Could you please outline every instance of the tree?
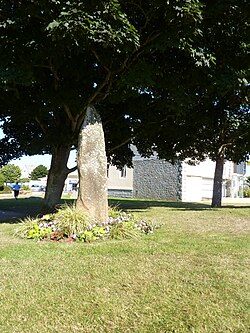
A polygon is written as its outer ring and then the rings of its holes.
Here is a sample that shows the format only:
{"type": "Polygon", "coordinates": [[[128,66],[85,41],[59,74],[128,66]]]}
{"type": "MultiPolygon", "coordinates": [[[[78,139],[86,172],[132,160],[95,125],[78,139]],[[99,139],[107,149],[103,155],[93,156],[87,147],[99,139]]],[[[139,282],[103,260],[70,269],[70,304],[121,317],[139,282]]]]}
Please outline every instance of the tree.
{"type": "MultiPolygon", "coordinates": [[[[210,145],[210,154],[216,162],[212,207],[221,207],[221,202],[222,178],[224,162],[225,158],[233,161],[237,163],[243,161],[250,151],[250,137],[249,133],[250,127],[249,96],[249,62],[248,58],[249,48],[249,43],[247,46],[248,34],[249,32],[246,24],[248,17],[246,13],[249,9],[249,3],[243,0],[237,2],[236,7],[234,1],[229,0],[215,4],[210,1],[207,5],[205,24],[208,30],[207,45],[216,56],[217,61],[215,68],[207,73],[206,81],[208,81],[207,96],[206,98],[210,121],[209,123],[215,135],[211,135],[214,139],[210,145]]],[[[207,132],[212,133],[211,129],[207,132]]]]}
{"type": "MultiPolygon", "coordinates": [[[[45,198],[45,210],[52,210],[61,195],[65,179],[70,170],[66,167],[70,149],[77,144],[77,139],[88,107],[95,106],[97,111],[107,96],[112,95],[121,99],[120,92],[139,95],[141,91],[146,90],[152,80],[151,74],[157,65],[157,59],[154,55],[177,54],[187,57],[199,58],[204,55],[193,47],[192,42],[199,33],[199,23],[201,19],[200,1],[183,1],[163,2],[159,0],[149,1],[125,1],[120,3],[116,0],[83,2],[75,1],[43,1],[26,3],[26,1],[8,2],[2,0],[1,44],[5,52],[1,56],[1,78],[5,109],[4,121],[10,122],[12,126],[4,126],[6,132],[11,128],[10,136],[18,137],[24,152],[31,153],[36,149],[42,152],[49,151],[53,154],[45,198]],[[148,58],[151,62],[150,71],[141,81],[136,81],[139,72],[146,71],[148,58]],[[21,127],[28,137],[31,131],[38,134],[33,138],[37,145],[29,139],[25,142],[21,134],[21,127]],[[126,84],[125,78],[131,77],[130,84],[126,84]],[[23,112],[19,112],[21,102],[23,112]]],[[[118,117],[114,114],[106,112],[106,129],[110,120],[113,124],[115,119],[123,119],[124,128],[119,141],[109,132],[110,136],[105,139],[109,146],[108,151],[112,157],[115,146],[121,148],[133,140],[126,135],[131,132],[129,121],[124,121],[126,113],[118,117]]],[[[132,158],[128,148],[124,148],[126,159],[132,158]]],[[[115,157],[114,162],[124,162],[115,157]]],[[[116,157],[122,156],[120,152],[116,157]]]]}
{"type": "Polygon", "coordinates": [[[36,180],[40,178],[44,177],[48,175],[48,169],[43,165],[38,165],[37,167],[33,169],[30,175],[30,179],[32,180],[36,180]]]}
{"type": "Polygon", "coordinates": [[[4,177],[2,173],[0,173],[0,190],[1,192],[4,188],[4,177]]]}
{"type": "Polygon", "coordinates": [[[11,183],[19,181],[19,180],[21,176],[21,171],[20,167],[12,164],[8,164],[0,169],[1,174],[5,177],[4,178],[5,183],[11,183]]]}
{"type": "Polygon", "coordinates": [[[212,207],[221,207],[222,177],[223,173],[224,159],[232,160],[237,163],[243,161],[250,151],[250,137],[249,133],[250,127],[249,96],[249,62],[248,60],[249,44],[247,46],[248,35],[248,31],[246,23],[248,19],[246,12],[249,10],[249,4],[245,1],[238,1],[236,7],[234,1],[227,0],[216,3],[210,2],[206,3],[206,13],[204,24],[208,32],[207,35],[206,45],[216,57],[216,65],[202,75],[205,84],[201,85],[200,104],[206,111],[206,115],[203,122],[200,122],[202,132],[201,137],[206,137],[206,142],[203,138],[196,146],[197,150],[205,152],[208,151],[207,155],[216,161],[212,207]]]}
{"type": "MultiPolygon", "coordinates": [[[[176,103],[172,100],[173,95],[167,90],[163,80],[163,90],[152,88],[153,98],[146,101],[145,111],[139,118],[138,130],[143,123],[148,131],[141,131],[135,141],[139,151],[146,156],[155,151],[162,158],[175,160],[189,158],[190,162],[194,163],[209,157],[216,162],[212,207],[221,207],[221,195],[224,158],[238,163],[244,160],[250,152],[249,73],[248,53],[249,47],[248,41],[247,14],[250,5],[245,1],[239,1],[235,7],[235,1],[220,1],[216,3],[209,1],[204,4],[204,18],[202,22],[202,30],[206,33],[203,46],[213,58],[209,66],[192,67],[193,73],[187,72],[174,88],[179,90],[183,97],[182,105],[179,109],[179,113],[173,112],[172,103],[176,103]],[[152,121],[150,114],[154,104],[157,108],[155,115],[156,120],[152,121]],[[185,78],[193,83],[187,83],[185,78]],[[165,105],[169,106],[167,111],[165,105]]],[[[166,67],[162,66],[161,69],[164,75],[166,67]]],[[[185,68],[181,69],[184,75],[185,68]]],[[[135,116],[137,111],[133,111],[135,116]]]]}

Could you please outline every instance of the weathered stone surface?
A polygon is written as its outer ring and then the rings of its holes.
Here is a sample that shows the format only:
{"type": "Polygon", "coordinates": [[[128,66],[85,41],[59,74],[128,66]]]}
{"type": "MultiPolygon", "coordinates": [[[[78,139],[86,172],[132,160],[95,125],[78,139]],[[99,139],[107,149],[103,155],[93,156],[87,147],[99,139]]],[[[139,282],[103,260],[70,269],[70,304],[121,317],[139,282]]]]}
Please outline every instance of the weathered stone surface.
{"type": "Polygon", "coordinates": [[[79,137],[77,163],[78,163],[79,183],[79,190],[76,204],[76,208],[86,211],[88,214],[99,222],[106,221],[108,217],[107,181],[107,162],[103,129],[101,119],[94,107],[88,107],[86,114],[85,120],[82,126],[79,137]]]}
{"type": "Polygon", "coordinates": [[[181,200],[182,177],[181,176],[181,167],[180,163],[172,164],[166,161],[153,158],[147,159],[138,159],[133,161],[134,170],[133,185],[133,197],[138,198],[150,199],[163,200],[172,200],[176,201],[181,200]]]}

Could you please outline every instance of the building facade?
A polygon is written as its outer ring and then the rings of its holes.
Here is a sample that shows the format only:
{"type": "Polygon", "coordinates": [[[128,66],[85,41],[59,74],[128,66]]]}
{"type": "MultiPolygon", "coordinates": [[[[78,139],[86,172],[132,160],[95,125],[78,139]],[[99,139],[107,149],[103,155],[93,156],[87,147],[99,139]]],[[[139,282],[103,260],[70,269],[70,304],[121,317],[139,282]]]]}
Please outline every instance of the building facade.
{"type": "MultiPolygon", "coordinates": [[[[168,200],[190,202],[198,202],[212,199],[213,191],[213,182],[215,167],[215,162],[208,159],[194,166],[185,162],[172,164],[168,162],[155,157],[149,158],[141,158],[137,156],[133,161],[133,169],[127,168],[126,174],[122,176],[121,171],[111,166],[108,175],[108,192],[110,196],[119,197],[129,197],[145,199],[160,200],[168,200]]],[[[244,169],[243,164],[237,165],[230,161],[225,161],[223,176],[223,181],[222,196],[234,198],[243,197],[244,169]]]]}
{"type": "MultiPolygon", "coordinates": [[[[108,183],[108,195],[112,197],[135,198],[158,200],[165,200],[191,202],[198,202],[212,199],[213,191],[213,180],[215,168],[215,163],[208,159],[194,166],[185,162],[172,164],[164,160],[161,160],[154,156],[150,158],[143,158],[137,154],[133,159],[133,168],[124,167],[120,171],[114,166],[109,166],[107,169],[108,183]]],[[[222,196],[227,197],[236,198],[243,197],[244,177],[246,171],[245,164],[236,165],[232,162],[226,161],[224,165],[222,196]]],[[[77,197],[78,183],[78,172],[70,173],[65,182],[64,193],[71,193],[73,197],[77,197]]],[[[46,180],[45,178],[40,181],[34,181],[35,185],[41,185],[46,186],[46,180]]]]}

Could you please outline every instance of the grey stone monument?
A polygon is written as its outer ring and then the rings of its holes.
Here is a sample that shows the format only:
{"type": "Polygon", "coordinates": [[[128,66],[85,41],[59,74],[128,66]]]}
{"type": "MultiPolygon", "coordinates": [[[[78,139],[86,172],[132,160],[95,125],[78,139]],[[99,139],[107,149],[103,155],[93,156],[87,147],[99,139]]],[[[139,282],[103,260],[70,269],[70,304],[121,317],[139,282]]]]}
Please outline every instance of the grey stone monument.
{"type": "Polygon", "coordinates": [[[91,106],[87,108],[85,119],[80,132],[79,137],[77,161],[79,177],[79,188],[78,197],[76,203],[76,209],[83,210],[92,218],[99,222],[107,221],[108,217],[107,177],[107,160],[106,156],[104,134],[101,119],[98,113],[94,107],[91,106]]]}

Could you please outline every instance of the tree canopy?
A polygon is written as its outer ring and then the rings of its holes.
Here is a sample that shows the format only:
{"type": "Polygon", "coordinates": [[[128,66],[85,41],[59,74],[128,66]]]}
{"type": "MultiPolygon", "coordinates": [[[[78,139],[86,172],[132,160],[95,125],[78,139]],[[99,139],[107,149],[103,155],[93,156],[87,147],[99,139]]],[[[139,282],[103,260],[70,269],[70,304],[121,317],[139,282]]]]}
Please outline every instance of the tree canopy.
{"type": "MultiPolygon", "coordinates": [[[[45,201],[57,201],[65,179],[69,171],[66,166],[70,149],[77,144],[78,134],[88,106],[93,105],[101,109],[102,102],[110,95],[117,100],[122,100],[131,95],[138,95],[152,85],[151,75],[156,67],[159,74],[158,56],[162,55],[161,64],[165,63],[163,55],[179,55],[179,62],[183,58],[192,58],[194,63],[205,58],[205,52],[201,52],[193,41],[200,35],[199,24],[201,20],[201,5],[199,1],[175,1],[169,2],[157,0],[151,1],[122,1],[113,0],[85,2],[79,1],[28,1],[8,2],[1,0],[1,47],[3,51],[0,56],[0,76],[3,104],[2,119],[6,122],[3,126],[5,133],[17,139],[23,152],[30,154],[48,152],[53,153],[45,201]],[[49,198],[49,193],[53,193],[54,199],[49,198]],[[19,112],[21,106],[23,112],[19,112]]],[[[112,161],[119,164],[131,160],[131,152],[127,146],[131,141],[132,128],[126,120],[126,109],[123,114],[104,112],[107,149],[108,153],[115,156],[112,161]],[[119,135],[110,129],[114,126],[119,129],[119,135]],[[119,127],[122,118],[121,130],[119,127]]]]}
{"type": "Polygon", "coordinates": [[[214,196],[212,205],[221,206],[221,188],[224,158],[238,163],[245,160],[250,151],[250,122],[249,99],[250,86],[249,67],[249,34],[248,21],[249,3],[245,1],[238,1],[236,6],[235,1],[219,1],[215,3],[208,0],[204,5],[202,26],[204,34],[203,47],[212,57],[209,66],[192,67],[192,73],[183,76],[179,90],[183,97],[183,101],[179,108],[179,112],[174,112],[169,108],[165,108],[169,103],[169,95],[166,95],[166,88],[160,95],[154,94],[154,98],[146,103],[145,109],[149,112],[144,112],[145,118],[139,120],[144,121],[147,131],[143,131],[136,141],[139,148],[146,153],[157,152],[161,158],[182,160],[187,158],[194,163],[208,157],[216,162],[214,196]],[[151,122],[149,113],[152,108],[152,104],[157,104],[157,117],[155,122],[151,122]],[[184,82],[186,77],[191,82],[184,82]]]}

